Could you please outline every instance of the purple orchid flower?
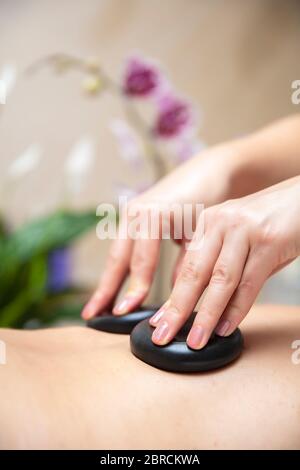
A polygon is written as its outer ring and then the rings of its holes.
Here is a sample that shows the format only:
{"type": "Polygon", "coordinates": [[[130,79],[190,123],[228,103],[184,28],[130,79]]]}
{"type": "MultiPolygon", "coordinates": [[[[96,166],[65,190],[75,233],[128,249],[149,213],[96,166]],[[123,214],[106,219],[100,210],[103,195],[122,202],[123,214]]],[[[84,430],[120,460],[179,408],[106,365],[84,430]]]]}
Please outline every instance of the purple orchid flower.
{"type": "Polygon", "coordinates": [[[166,139],[167,138],[173,138],[179,135],[189,127],[193,126],[193,114],[191,105],[187,102],[170,94],[161,98],[158,103],[159,110],[156,123],[154,127],[154,134],[159,137],[166,139]]]}
{"type": "Polygon", "coordinates": [[[160,80],[160,73],[157,67],[150,62],[138,57],[132,57],[127,61],[125,70],[125,74],[123,82],[123,90],[126,95],[134,97],[146,97],[150,95],[158,88],[160,80]]]}
{"type": "Polygon", "coordinates": [[[52,250],[48,255],[48,277],[47,286],[50,292],[60,292],[70,287],[71,279],[71,257],[70,248],[66,246],[52,250]]]}

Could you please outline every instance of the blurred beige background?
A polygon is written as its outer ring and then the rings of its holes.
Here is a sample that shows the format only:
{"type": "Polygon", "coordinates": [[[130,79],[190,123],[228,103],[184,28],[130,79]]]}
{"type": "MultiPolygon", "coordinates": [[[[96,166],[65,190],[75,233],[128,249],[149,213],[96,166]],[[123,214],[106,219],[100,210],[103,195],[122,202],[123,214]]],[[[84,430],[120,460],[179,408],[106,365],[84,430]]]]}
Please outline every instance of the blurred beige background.
{"type": "MultiPolygon", "coordinates": [[[[107,128],[108,120],[121,114],[118,103],[107,97],[94,100],[84,97],[80,85],[80,74],[72,72],[58,78],[47,69],[32,77],[22,75],[27,66],[42,56],[57,52],[70,52],[84,57],[97,56],[111,75],[117,77],[121,74],[123,60],[131,52],[137,50],[162,62],[175,86],[194,100],[203,113],[203,123],[200,130],[201,138],[209,145],[250,132],[270,121],[285,115],[300,111],[291,101],[291,81],[300,78],[300,2],[295,0],[91,0],[0,0],[0,67],[5,63],[15,63],[18,69],[18,81],[0,117],[0,185],[11,162],[33,142],[38,142],[44,151],[42,163],[34,174],[26,179],[3,198],[1,204],[12,223],[16,224],[61,205],[64,192],[63,162],[74,143],[80,136],[89,135],[95,140],[97,151],[96,163],[80,197],[72,201],[72,207],[95,207],[100,202],[114,200],[114,182],[134,183],[134,176],[125,163],[120,160],[115,143],[107,128]]],[[[92,287],[96,282],[104,260],[107,243],[98,241],[92,233],[77,246],[75,254],[75,278],[92,287]]],[[[297,280],[290,293],[285,294],[300,299],[298,267],[293,267],[292,275],[285,275],[288,280],[297,280]]],[[[267,289],[266,298],[272,298],[277,286],[267,289]]],[[[165,291],[169,283],[165,279],[165,291]]]]}

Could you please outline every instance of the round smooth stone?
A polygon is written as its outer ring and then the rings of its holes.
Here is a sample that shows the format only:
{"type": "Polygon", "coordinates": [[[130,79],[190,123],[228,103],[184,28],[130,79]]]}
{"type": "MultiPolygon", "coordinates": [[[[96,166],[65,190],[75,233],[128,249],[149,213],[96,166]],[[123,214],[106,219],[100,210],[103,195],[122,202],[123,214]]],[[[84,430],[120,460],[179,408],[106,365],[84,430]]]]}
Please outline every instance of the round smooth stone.
{"type": "Polygon", "coordinates": [[[118,316],[114,315],[110,312],[104,313],[92,319],[87,321],[87,326],[94,329],[112,333],[123,334],[130,334],[134,327],[139,323],[144,320],[148,321],[148,320],[160,307],[148,307],[140,307],[139,310],[129,313],[125,315],[118,316]]]}
{"type": "Polygon", "coordinates": [[[130,337],[130,344],[132,353],[138,358],[144,362],[159,369],[176,372],[201,372],[216,369],[225,366],[238,358],[242,351],[243,347],[243,336],[238,328],[229,337],[224,337],[213,335],[206,346],[200,350],[194,350],[188,347],[186,343],[186,339],[196,314],[194,313],[176,336],[172,342],[165,346],[157,346],[152,342],[151,337],[154,329],[149,323],[147,319],[138,324],[133,330],[130,337]]]}

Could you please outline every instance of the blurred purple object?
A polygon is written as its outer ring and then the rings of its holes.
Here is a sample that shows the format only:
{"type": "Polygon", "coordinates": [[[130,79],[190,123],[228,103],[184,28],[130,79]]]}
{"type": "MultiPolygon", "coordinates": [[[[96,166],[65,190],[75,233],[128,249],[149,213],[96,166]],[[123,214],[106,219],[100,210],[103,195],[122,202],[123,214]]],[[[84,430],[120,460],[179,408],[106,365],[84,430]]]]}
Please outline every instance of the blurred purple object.
{"type": "Polygon", "coordinates": [[[47,285],[48,289],[52,292],[60,292],[70,287],[71,281],[71,255],[69,247],[63,247],[52,250],[49,254],[48,257],[48,278],[47,285]]]}
{"type": "Polygon", "coordinates": [[[154,130],[154,134],[162,138],[172,138],[177,136],[180,134],[190,126],[192,125],[192,110],[191,105],[187,102],[174,96],[170,95],[164,97],[160,99],[159,106],[159,112],[154,130]]]}
{"type": "Polygon", "coordinates": [[[109,127],[115,138],[117,142],[121,158],[129,164],[134,170],[138,170],[142,167],[142,162],[141,149],[136,135],[134,131],[127,122],[121,119],[115,119],[111,121],[111,122],[109,127]]]}
{"type": "Polygon", "coordinates": [[[125,93],[130,96],[145,97],[153,93],[157,88],[159,84],[160,78],[160,74],[158,69],[154,65],[149,62],[144,60],[141,58],[133,57],[128,60],[126,65],[123,89],[125,93]]]}

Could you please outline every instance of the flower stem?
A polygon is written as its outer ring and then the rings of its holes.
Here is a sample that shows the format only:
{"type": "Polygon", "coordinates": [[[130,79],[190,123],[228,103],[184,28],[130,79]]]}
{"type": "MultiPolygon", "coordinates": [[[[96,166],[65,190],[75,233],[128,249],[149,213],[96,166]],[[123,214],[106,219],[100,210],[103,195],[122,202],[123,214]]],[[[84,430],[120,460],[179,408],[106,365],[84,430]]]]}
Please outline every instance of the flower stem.
{"type": "Polygon", "coordinates": [[[165,161],[153,139],[152,130],[146,123],[131,100],[124,93],[120,87],[104,70],[97,62],[93,64],[79,57],[62,53],[57,53],[41,59],[33,64],[27,69],[27,73],[33,73],[37,71],[41,68],[50,63],[58,68],[62,71],[71,68],[76,68],[82,71],[91,73],[99,78],[103,84],[104,88],[120,99],[123,105],[127,118],[138,131],[143,139],[146,155],[153,169],[155,181],[157,181],[165,175],[167,171],[165,161]]]}

